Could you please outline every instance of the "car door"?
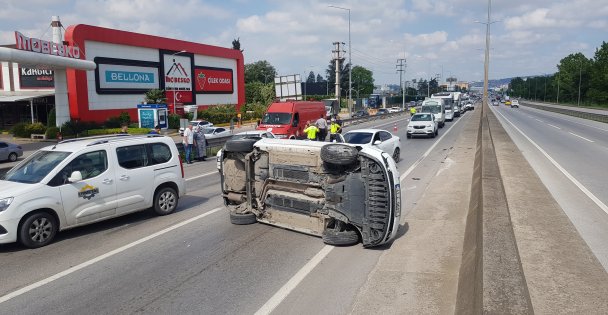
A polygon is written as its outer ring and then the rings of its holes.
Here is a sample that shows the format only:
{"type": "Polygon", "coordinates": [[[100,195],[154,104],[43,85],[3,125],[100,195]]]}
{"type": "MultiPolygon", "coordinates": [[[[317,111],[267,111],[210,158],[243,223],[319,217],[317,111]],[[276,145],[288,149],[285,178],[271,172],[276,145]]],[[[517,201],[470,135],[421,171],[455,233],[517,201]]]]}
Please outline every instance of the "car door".
{"type": "Polygon", "coordinates": [[[392,136],[389,132],[383,131],[379,131],[378,133],[381,141],[380,148],[385,152],[392,155],[394,151],[395,147],[395,142],[396,138],[392,136]]]}
{"type": "Polygon", "coordinates": [[[0,142],[0,161],[8,160],[9,148],[8,144],[4,142],[0,142]]]}
{"type": "Polygon", "coordinates": [[[146,144],[135,144],[131,145],[117,145],[115,151],[118,165],[116,169],[117,207],[117,213],[123,214],[143,209],[151,206],[154,191],[151,187],[154,183],[154,172],[149,166],[152,164],[147,151],[146,144]]]}
{"type": "Polygon", "coordinates": [[[110,161],[111,153],[104,149],[83,153],[75,158],[70,162],[49,182],[49,186],[59,187],[61,198],[63,205],[67,225],[71,226],[99,220],[104,218],[111,217],[116,215],[116,182],[114,179],[114,166],[110,161]],[[82,176],[82,180],[75,182],[69,182],[68,179],[74,171],[79,171],[82,176]]]}

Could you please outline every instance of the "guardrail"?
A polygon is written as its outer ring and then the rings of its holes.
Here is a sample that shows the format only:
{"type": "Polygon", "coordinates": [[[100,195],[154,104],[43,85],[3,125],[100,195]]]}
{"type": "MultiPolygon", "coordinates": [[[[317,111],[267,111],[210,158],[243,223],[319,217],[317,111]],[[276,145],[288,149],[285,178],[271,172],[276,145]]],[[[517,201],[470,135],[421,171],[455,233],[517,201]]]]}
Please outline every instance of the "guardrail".
{"type": "Polygon", "coordinates": [[[601,122],[608,123],[608,115],[599,114],[580,111],[570,109],[539,105],[526,102],[521,102],[523,105],[534,108],[547,111],[558,113],[580,118],[592,120],[601,122]]]}

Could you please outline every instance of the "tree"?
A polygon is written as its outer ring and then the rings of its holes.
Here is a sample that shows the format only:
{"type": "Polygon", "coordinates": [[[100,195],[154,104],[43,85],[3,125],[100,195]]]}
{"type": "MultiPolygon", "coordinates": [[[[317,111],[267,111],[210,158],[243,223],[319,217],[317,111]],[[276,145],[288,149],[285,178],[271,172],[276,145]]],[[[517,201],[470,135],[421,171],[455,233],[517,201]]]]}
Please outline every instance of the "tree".
{"type": "MultiPolygon", "coordinates": [[[[348,74],[350,66],[347,62],[346,64],[343,58],[339,63],[340,71],[340,88],[342,97],[346,97],[348,89],[348,74]]],[[[328,83],[330,87],[330,91],[335,91],[335,76],[336,64],[335,60],[331,60],[327,69],[326,70],[326,75],[328,83]]]]}
{"type": "Polygon", "coordinates": [[[245,100],[247,104],[258,104],[269,105],[275,98],[275,90],[273,84],[265,84],[261,82],[253,82],[245,84],[245,100]]]}
{"type": "Polygon", "coordinates": [[[601,47],[596,49],[593,61],[593,66],[591,70],[590,87],[588,93],[589,98],[595,103],[604,104],[608,103],[608,43],[602,42],[601,47]]]}
{"type": "Polygon", "coordinates": [[[374,83],[373,72],[361,66],[354,66],[352,69],[352,82],[353,92],[357,91],[357,97],[362,97],[360,96],[372,94],[374,87],[374,83]]]}
{"type": "Polygon", "coordinates": [[[162,104],[166,103],[166,99],[165,92],[164,90],[156,89],[151,89],[145,93],[144,100],[147,104],[162,104]]]}
{"type": "Polygon", "coordinates": [[[430,94],[432,94],[436,93],[440,91],[438,82],[436,78],[432,78],[434,79],[430,80],[428,84],[429,84],[430,90],[430,94]]]}
{"type": "Polygon", "coordinates": [[[314,83],[315,81],[315,75],[313,71],[310,71],[307,77],[306,82],[307,83],[314,83]]]}
{"type": "Polygon", "coordinates": [[[232,49],[238,50],[242,52],[245,50],[241,49],[240,38],[239,38],[232,40],[232,49]]]}
{"type": "Polygon", "coordinates": [[[420,78],[417,83],[417,88],[419,96],[420,95],[427,95],[428,89],[428,81],[421,78],[420,78]]]}
{"type": "Polygon", "coordinates": [[[317,74],[316,78],[316,82],[318,83],[325,82],[327,81],[319,74],[317,74]]]}
{"type": "Polygon", "coordinates": [[[275,69],[268,61],[264,60],[260,60],[250,64],[245,64],[245,83],[260,82],[265,83],[269,83],[274,82],[273,80],[277,73],[275,69]]]}
{"type": "MultiPolygon", "coordinates": [[[[589,88],[589,74],[592,61],[586,58],[581,52],[575,54],[571,54],[561,60],[558,67],[560,82],[560,99],[562,99],[562,95],[564,100],[573,102],[577,102],[579,94],[579,80],[580,82],[580,90],[581,100],[583,100],[586,93],[589,88]]],[[[534,91],[539,92],[535,87],[534,91]]],[[[540,82],[534,82],[537,84],[540,82]]]]}

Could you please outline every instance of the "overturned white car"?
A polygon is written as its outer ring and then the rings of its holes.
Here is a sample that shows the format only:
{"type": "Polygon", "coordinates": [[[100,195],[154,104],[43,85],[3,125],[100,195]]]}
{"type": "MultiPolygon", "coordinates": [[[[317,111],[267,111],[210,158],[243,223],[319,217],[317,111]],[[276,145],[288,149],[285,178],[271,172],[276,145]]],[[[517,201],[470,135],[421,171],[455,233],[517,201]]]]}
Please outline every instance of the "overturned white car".
{"type": "Polygon", "coordinates": [[[224,202],[230,212],[230,219],[233,224],[248,224],[261,222],[322,237],[325,243],[333,245],[352,245],[361,241],[366,248],[387,243],[394,238],[398,229],[401,210],[401,196],[398,170],[392,156],[375,148],[362,148],[347,144],[294,140],[262,139],[239,139],[227,141],[221,156],[221,185],[224,202]]]}

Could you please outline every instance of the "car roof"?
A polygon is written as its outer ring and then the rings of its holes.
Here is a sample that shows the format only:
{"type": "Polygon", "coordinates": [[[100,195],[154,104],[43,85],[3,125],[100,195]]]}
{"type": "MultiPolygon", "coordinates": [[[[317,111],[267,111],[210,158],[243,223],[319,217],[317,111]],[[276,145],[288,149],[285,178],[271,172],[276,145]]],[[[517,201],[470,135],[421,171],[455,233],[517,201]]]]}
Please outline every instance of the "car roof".
{"type": "Polygon", "coordinates": [[[249,131],[241,132],[234,135],[260,135],[265,133],[269,133],[269,131],[265,130],[252,130],[254,131],[249,131]]]}
{"type": "Polygon", "coordinates": [[[353,133],[357,132],[374,133],[380,131],[385,131],[387,130],[377,129],[373,129],[369,128],[371,129],[361,129],[351,130],[345,133],[353,133]]]}
{"type": "Polygon", "coordinates": [[[108,135],[77,138],[64,140],[54,145],[45,147],[42,150],[51,150],[75,152],[87,147],[88,147],[110,143],[141,143],[149,139],[153,139],[167,141],[167,139],[172,140],[168,137],[156,134],[138,135],[118,134],[113,135],[108,135]]]}

